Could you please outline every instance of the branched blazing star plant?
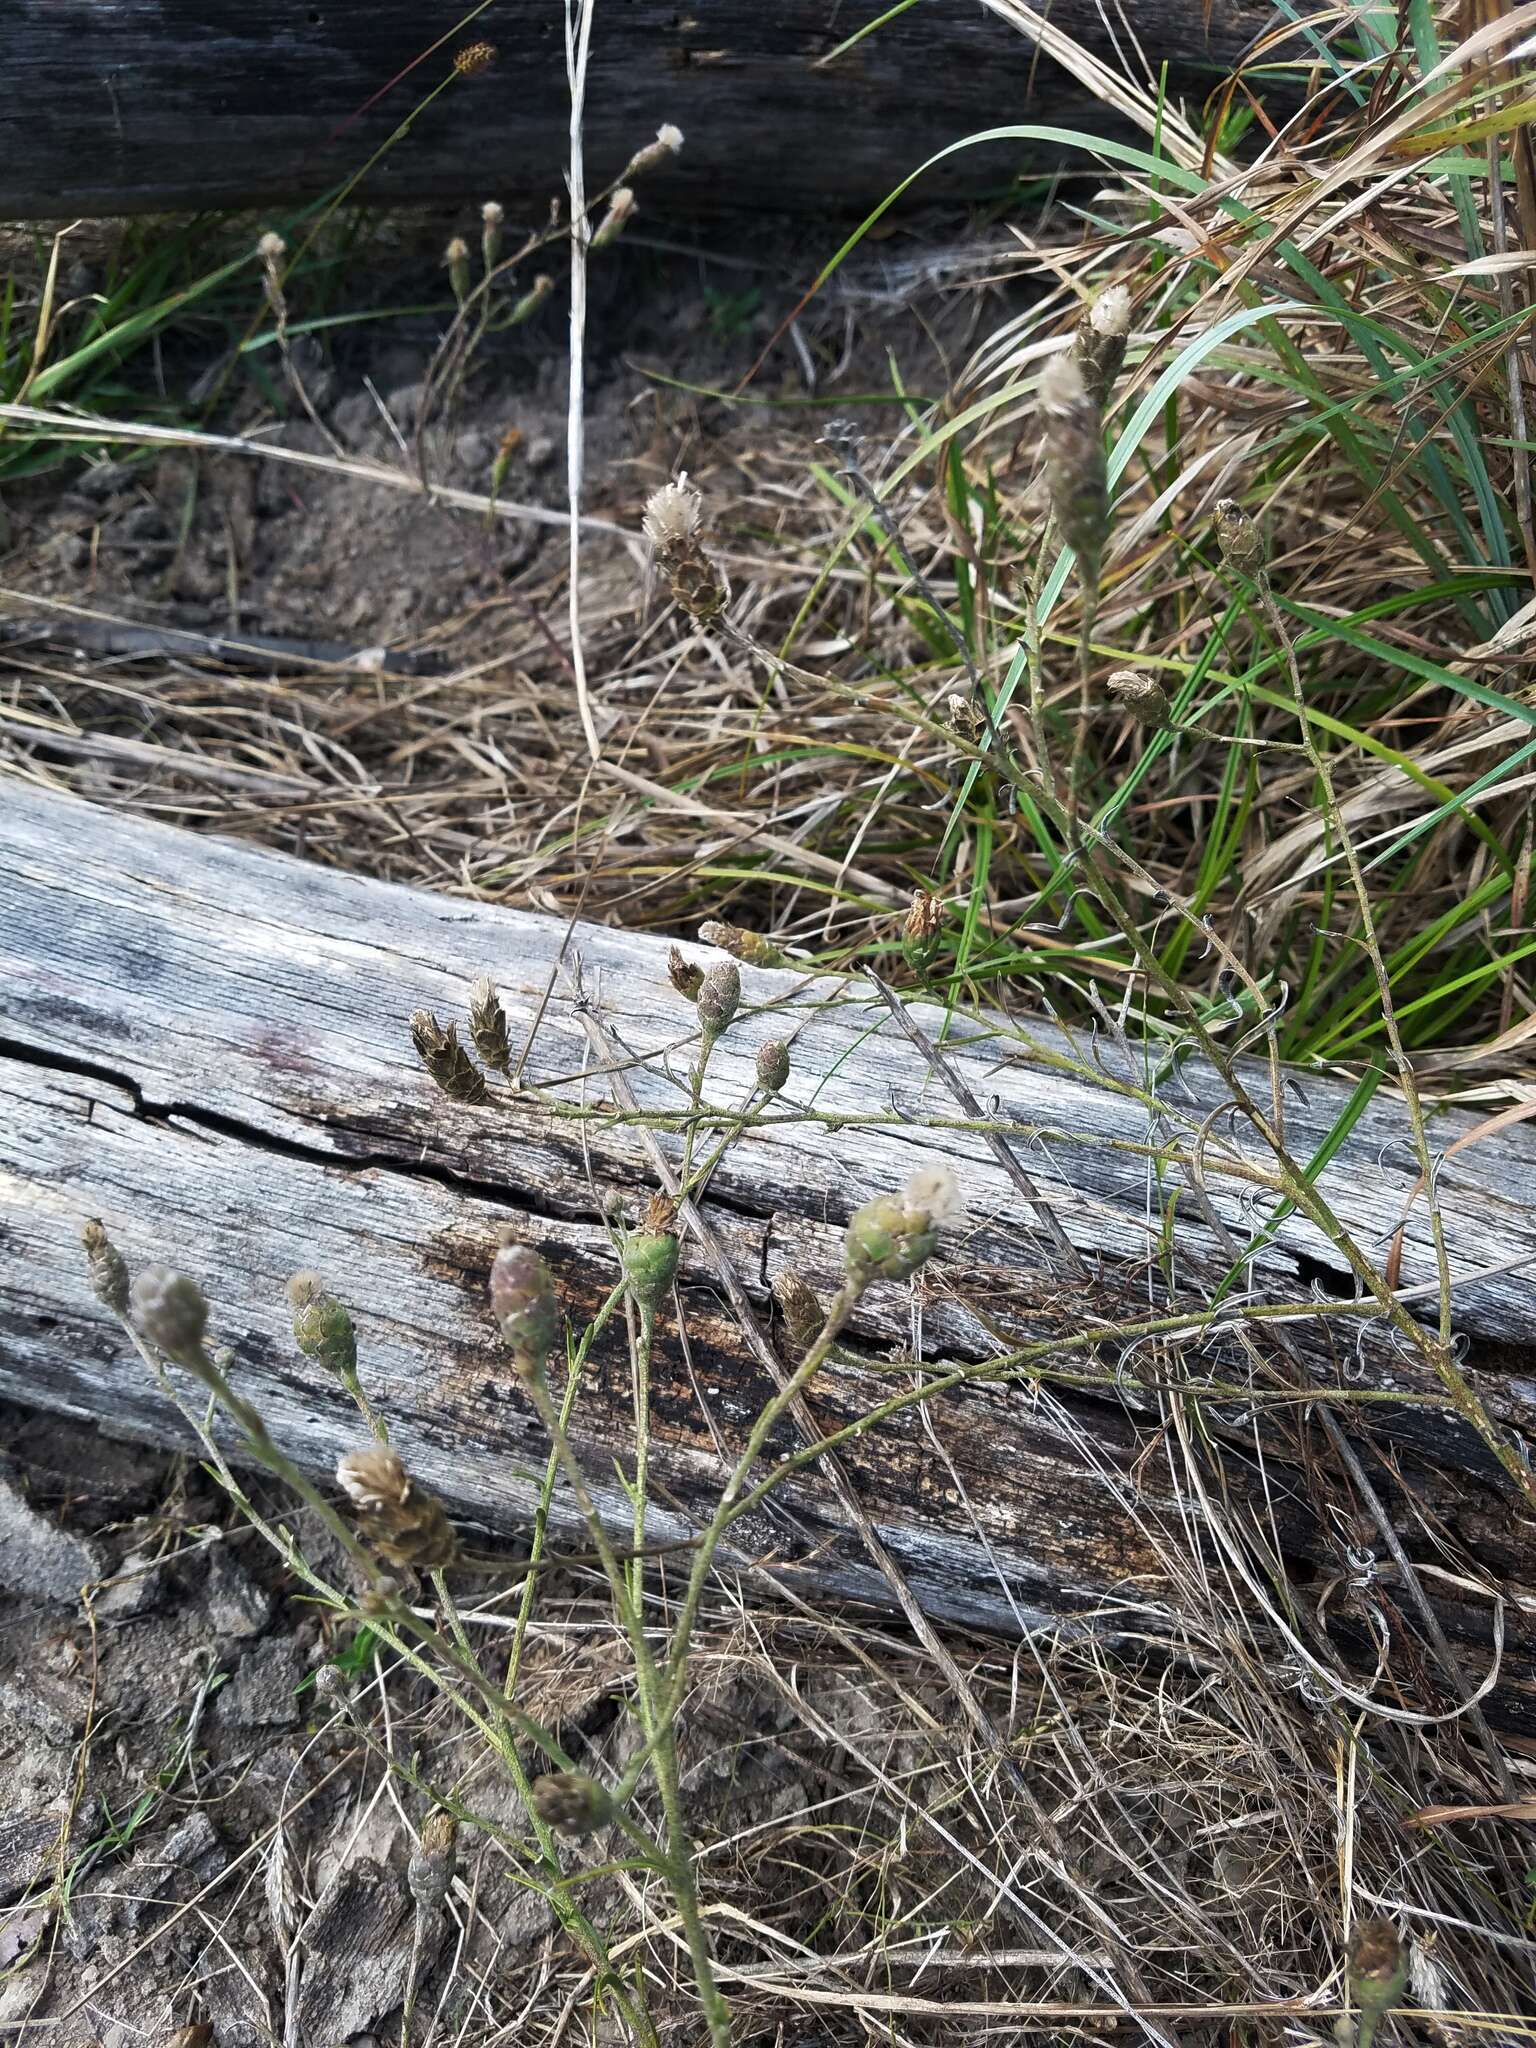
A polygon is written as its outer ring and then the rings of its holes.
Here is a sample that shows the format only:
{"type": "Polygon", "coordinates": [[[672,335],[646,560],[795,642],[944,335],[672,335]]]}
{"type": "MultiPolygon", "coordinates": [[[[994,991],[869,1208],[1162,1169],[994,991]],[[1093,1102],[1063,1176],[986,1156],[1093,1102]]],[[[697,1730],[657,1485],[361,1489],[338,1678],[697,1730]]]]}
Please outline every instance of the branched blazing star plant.
{"type": "MultiPolygon", "coordinates": [[[[488,1260],[487,1301],[513,1376],[538,1415],[550,1442],[550,1484],[558,1472],[580,1511],[629,1649],[642,1745],[620,1780],[606,1785],[577,1767],[509,1691],[483,1672],[454,1600],[453,1576],[487,1566],[464,1548],[441,1503],[412,1476],[363,1386],[353,1317],[314,1271],[295,1274],[287,1294],[299,1350],[350,1395],[369,1434],[335,1466],[345,1514],[273,1440],[258,1410],[241,1391],[238,1358],[211,1348],[209,1304],[195,1279],[159,1265],[133,1275],[98,1221],[82,1233],[89,1280],[199,1440],[234,1501],[333,1615],[366,1625],[440,1691],[492,1745],[522,1797],[532,1841],[515,1845],[542,1873],[547,1897],[638,2040],[656,2043],[655,2025],[566,1883],[559,1841],[616,1829],[669,1886],[685,1937],[709,2040],[719,2048],[731,2040],[731,2017],[720,1987],[681,1794],[678,1732],[699,1610],[723,1543],[793,1461],[761,1478],[756,1470],[777,1424],[823,1368],[860,1297],[876,1283],[911,1279],[934,1253],[957,1193],[946,1169],[916,1172],[903,1194],[877,1197],[858,1209],[846,1231],[843,1284],[826,1307],[793,1275],[778,1282],[798,1364],[752,1424],[708,1521],[688,1545],[648,1545],[649,1386],[659,1318],[677,1276],[679,1198],[658,1190],[637,1226],[618,1235],[616,1283],[599,1313],[580,1335],[569,1329],[544,1256],[509,1230],[488,1260]],[[631,1541],[619,1544],[599,1511],[569,1434],[571,1408],[590,1347],[625,1302],[634,1310],[631,1351],[636,1425],[631,1541]],[[310,1566],[289,1530],[257,1509],[213,1432],[216,1414],[233,1427],[241,1456],[286,1484],[339,1543],[354,1572],[353,1584],[334,1585],[310,1566]],[[691,1551],[686,1584],[670,1628],[659,1642],[645,1616],[645,1566],[660,1550],[691,1551]],[[656,1786],[662,1823],[654,1835],[638,1816],[637,1796],[648,1781],[656,1786]],[[420,1576],[432,1582],[437,1618],[424,1619],[408,1590],[420,1576]],[[530,1774],[521,1758],[529,1745],[550,1768],[530,1774]],[[211,1403],[200,1411],[183,1391],[188,1379],[211,1403]]],[[[482,1105],[511,1062],[507,1018],[491,983],[482,979],[469,994],[466,1047],[456,1026],[422,1012],[411,1020],[411,1039],[426,1073],[454,1103],[482,1105]]],[[[700,973],[675,955],[670,973],[696,1003],[699,1048],[690,1072],[691,1102],[700,1110],[711,1056],[741,1010],[741,970],[731,958],[700,973]]],[[[419,1920],[410,1981],[413,1998],[423,1915],[436,1911],[451,1879],[454,1834],[461,1825],[486,1825],[451,1789],[437,1787],[411,1872],[419,1920]]],[[[765,1101],[781,1093],[791,1077],[788,1045],[770,1039],[756,1057],[757,1090],[765,1101]]],[[[684,1146],[682,1187],[708,1176],[721,1152],[694,1164],[691,1125],[684,1146]]],[[[751,936],[722,926],[719,936],[752,953],[751,936]]]]}

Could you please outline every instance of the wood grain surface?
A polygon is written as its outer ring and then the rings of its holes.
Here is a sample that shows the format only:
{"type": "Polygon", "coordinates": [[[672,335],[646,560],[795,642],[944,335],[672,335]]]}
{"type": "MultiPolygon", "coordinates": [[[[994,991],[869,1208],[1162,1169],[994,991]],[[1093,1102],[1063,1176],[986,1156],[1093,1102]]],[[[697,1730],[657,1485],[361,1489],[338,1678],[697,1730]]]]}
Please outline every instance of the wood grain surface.
{"type": "MultiPolygon", "coordinates": [[[[544,1251],[578,1323],[614,1284],[611,1207],[633,1220],[656,1181],[645,1143],[591,1052],[591,1030],[634,1057],[625,1078],[644,1110],[674,1117],[684,1106],[693,1012],[666,981],[664,941],[405,889],[136,819],[13,782],[0,795],[0,1393],[170,1442],[180,1426],[85,1285],[76,1235],[97,1214],[134,1265],[162,1257],[202,1280],[240,1378],[286,1449],[318,1473],[359,1435],[349,1403],[292,1345],[282,1291],[293,1269],[318,1266],[357,1315],[364,1379],[409,1463],[466,1522],[503,1535],[522,1525],[547,1446],[496,1341],[483,1296],[498,1227],[510,1223],[544,1251]],[[562,1099],[559,1113],[526,1092],[484,1109],[445,1103],[413,1062],[405,1022],[415,1008],[460,1015],[470,980],[495,975],[532,1083],[562,1099]]],[[[982,1365],[1022,1343],[1202,1303],[1227,1262],[1200,1210],[1186,1131],[1210,1124],[1203,1197],[1255,1250],[1247,1288],[1273,1301],[1344,1297],[1350,1285],[1326,1239],[1292,1215],[1267,1236],[1217,1075],[1184,1063],[1160,1125],[1129,1047],[963,1026],[949,1054],[1038,1187],[1073,1254],[1053,1243],[977,1132],[866,983],[744,970],[746,1006],[710,1064],[708,1100],[729,1109],[747,1101],[758,1044],[797,1026],[784,1105],[727,1152],[702,1205],[707,1224],[762,1328],[773,1326],[767,1283],[786,1264],[830,1293],[850,1208],[937,1158],[958,1170],[965,1207],[921,1287],[876,1285],[852,1325],[849,1355],[817,1380],[811,1408],[823,1430],[854,1419],[925,1372],[982,1365]]],[[[965,1381],[878,1424],[839,1452],[844,1481],[930,1616],[1010,1631],[1046,1621],[1136,1635],[1177,1604],[1164,1559],[1188,1509],[1178,1438],[1194,1410],[1142,1383],[1196,1366],[1235,1385],[1436,1392],[1433,1377],[1372,1325],[1308,1318],[1287,1325],[1293,1350],[1229,1321],[1190,1355],[1115,1341],[1050,1360],[1098,1375],[1086,1390],[1020,1373],[965,1381]]],[[[1508,1635],[1496,1712],[1535,1729],[1533,1527],[1475,1439],[1439,1407],[1396,1405],[1340,1411],[1416,1558],[1461,1560],[1467,1582],[1432,1579],[1438,1612],[1475,1678],[1488,1666],[1497,1585],[1508,1635]]],[[[1536,1142],[1515,1127],[1446,1158],[1440,1189],[1468,1370],[1503,1425],[1536,1435],[1536,1142]]],[[[690,1240],[659,1348],[653,1462],[656,1537],[690,1534],[770,1387],[704,1245],[690,1240]]],[[[1331,1583],[1359,1506],[1339,1478],[1329,1513],[1317,1513],[1321,1440],[1297,1403],[1264,1408],[1236,1397],[1201,1403],[1198,1425],[1222,1443],[1227,1506],[1267,1522],[1299,1585],[1331,1583]]],[[[739,1531],[738,1556],[804,1593],[890,1598],[827,1473],[812,1464],[739,1531]]],[[[1380,1094],[1319,1181],[1342,1218],[1376,1252],[1406,1215],[1402,1283],[1430,1315],[1433,1257],[1398,1108],[1380,1094]]],[[[633,1461],[627,1349],[618,1331],[597,1345],[578,1410],[577,1448],[605,1512],[621,1527],[630,1514],[616,1474],[633,1461]]],[[[1285,1109],[1297,1156],[1315,1154],[1349,1085],[1309,1076],[1285,1109]]],[[[1448,1115],[1434,1129],[1446,1150],[1471,1120],[1448,1115]]]]}
{"type": "MultiPolygon", "coordinates": [[[[546,199],[563,188],[568,111],[561,9],[549,0],[499,0],[467,26],[455,0],[17,0],[6,12],[5,88],[0,95],[0,217],[28,218],[241,206],[319,195],[358,171],[451,69],[454,52],[482,38],[498,51],[491,68],[456,82],[420,112],[359,189],[371,198],[546,199]]],[[[1071,75],[974,0],[920,0],[831,64],[821,61],[884,9],[850,10],[834,1],[618,0],[597,12],[589,73],[587,146],[592,189],[613,178],[664,121],[681,126],[688,143],[675,169],[649,179],[645,205],[841,210],[873,204],[933,152],[994,124],[1030,122],[1130,135],[1071,75]]],[[[1154,77],[1166,59],[1173,89],[1198,105],[1273,14],[1248,0],[1141,0],[1133,16],[1154,77]]],[[[1039,143],[963,151],[925,182],[924,193],[993,191],[1018,170],[1056,170],[1063,152],[1039,143]]],[[[1049,16],[1104,60],[1116,49],[1095,0],[1057,0],[1049,16]]]]}

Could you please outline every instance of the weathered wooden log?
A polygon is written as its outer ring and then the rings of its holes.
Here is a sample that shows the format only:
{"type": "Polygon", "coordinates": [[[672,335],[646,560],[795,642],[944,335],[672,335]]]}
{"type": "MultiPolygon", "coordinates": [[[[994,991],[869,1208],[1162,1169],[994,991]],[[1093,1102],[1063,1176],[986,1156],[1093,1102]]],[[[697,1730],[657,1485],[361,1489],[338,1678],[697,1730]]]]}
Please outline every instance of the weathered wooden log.
{"type": "MultiPolygon", "coordinates": [[[[202,1280],[243,1385],[291,1453],[321,1473],[359,1433],[348,1399],[293,1347],[282,1293],[295,1268],[317,1267],[357,1313],[366,1383],[413,1470],[468,1522],[505,1534],[526,1517],[548,1446],[490,1326],[484,1290],[498,1226],[510,1223],[547,1255],[579,1323],[615,1282],[609,1203],[635,1216],[679,1140],[614,1107],[625,1088],[657,1127],[686,1110],[693,1009],[669,984],[662,941],[385,885],[9,784],[0,807],[0,1393],[162,1440],[179,1441],[179,1422],[85,1285],[77,1231],[98,1214],[134,1266],[163,1258],[202,1280]],[[461,1014],[471,979],[495,974],[533,1090],[465,1108],[437,1096],[409,1050],[409,1013],[461,1014]]],[[[1472,1586],[1504,1587],[1508,1639],[1496,1711],[1536,1730],[1536,1525],[1475,1435],[1443,1408],[1435,1375],[1369,1320],[1308,1305],[1352,1290],[1338,1252],[1294,1213],[1264,1232],[1243,1164],[1260,1160],[1218,1117],[1224,1084],[1194,1061],[1167,1084],[1169,1127],[1210,1131],[1203,1159],[1162,1139],[1124,1046],[1097,1051],[1044,1026],[1021,1038],[961,1029],[946,1056],[1013,1150],[1006,1168],[867,983],[745,970],[746,1006],[710,1062],[707,1100],[735,1111],[750,1094],[758,1045],[795,1023],[792,1078],[779,1106],[724,1153],[701,1210],[739,1296],[734,1308],[708,1244],[691,1237],[659,1349],[650,1465],[658,1537],[695,1529],[771,1383],[736,1310],[770,1324],[769,1280],[786,1266],[830,1294],[849,1210],[939,1158],[958,1168],[966,1207],[921,1288],[876,1284],[810,1402],[817,1427],[835,1429],[950,1362],[962,1371],[1039,1339],[1052,1349],[1029,1366],[965,1378],[842,1446],[843,1494],[811,1463],[742,1532],[738,1551],[802,1588],[884,1601],[889,1591],[848,1517],[854,1497],[929,1615],[974,1625],[1150,1623],[1171,1596],[1163,1537],[1179,1526],[1184,1481],[1155,1380],[1205,1374],[1253,1393],[1204,1400],[1200,1424],[1234,1445],[1221,1485],[1232,1514],[1268,1523],[1289,1570],[1331,1580],[1354,1508],[1346,1482],[1320,1519],[1299,1458],[1328,1448],[1279,1390],[1393,1393],[1387,1405],[1338,1409],[1415,1556],[1465,1565],[1425,1581],[1471,1672],[1488,1668],[1494,1605],[1472,1586]],[[1214,1220],[1252,1244],[1251,1291],[1299,1307],[1285,1342],[1231,1305],[1188,1356],[1119,1338],[1084,1349],[1084,1331],[1204,1304],[1229,1259],[1214,1220]]],[[[1536,1141],[1513,1128],[1448,1156],[1438,1186],[1468,1374],[1501,1428],[1536,1434],[1536,1141]]],[[[1318,1183],[1348,1228],[1374,1249],[1403,1220],[1401,1283],[1431,1313],[1434,1251],[1397,1109],[1378,1096],[1318,1183]]],[[[630,1512],[614,1473],[634,1459],[627,1347],[614,1332],[597,1345],[576,1413],[575,1441],[604,1511],[626,1526],[630,1512]]],[[[1314,1157],[1349,1090],[1312,1076],[1285,1112],[1296,1155],[1314,1157]]],[[[1449,1116],[1435,1130],[1446,1152],[1470,1124],[1449,1116]]]]}
{"type": "MultiPolygon", "coordinates": [[[[488,69],[457,79],[420,112],[359,188],[366,197],[504,199],[559,191],[567,150],[567,90],[561,10],[549,0],[504,0],[467,28],[455,0],[28,0],[8,18],[4,93],[0,95],[0,216],[27,218],[261,204],[321,194],[360,169],[453,67],[454,55],[482,39],[497,49],[488,69]]],[[[925,0],[823,64],[864,21],[832,0],[627,1],[596,10],[588,84],[588,149],[594,185],[613,178],[664,121],[681,126],[688,144],[675,169],[659,174],[652,194],[706,207],[727,204],[832,210],[874,203],[934,151],[993,124],[1029,121],[1129,134],[1075,78],[975,0],[925,0]]],[[[1167,58],[1174,92],[1200,102],[1274,16],[1252,0],[1139,0],[1133,24],[1154,71],[1167,58]]],[[[1019,169],[1056,169],[1059,151],[1019,146],[961,153],[926,190],[987,191],[1019,169]]],[[[1060,0],[1044,13],[1104,61],[1116,55],[1103,11],[1090,0],[1060,0]]]]}

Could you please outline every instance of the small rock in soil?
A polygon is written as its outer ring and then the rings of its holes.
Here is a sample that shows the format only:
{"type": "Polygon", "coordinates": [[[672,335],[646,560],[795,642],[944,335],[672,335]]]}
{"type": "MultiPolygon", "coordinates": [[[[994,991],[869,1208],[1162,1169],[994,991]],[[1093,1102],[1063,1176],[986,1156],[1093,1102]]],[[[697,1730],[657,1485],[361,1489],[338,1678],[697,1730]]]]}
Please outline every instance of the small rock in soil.
{"type": "Polygon", "coordinates": [[[300,1718],[300,1705],[294,1694],[307,1669],[305,1654],[298,1643],[280,1638],[251,1645],[232,1681],[217,1695],[220,1722],[249,1726],[274,1727],[291,1725],[300,1718]]]}
{"type": "Polygon", "coordinates": [[[205,1601],[209,1622],[215,1634],[223,1638],[244,1639],[260,1634],[270,1621],[274,1605],[272,1595],[255,1581],[237,1557],[223,1546],[213,1549],[209,1558],[205,1601]]]}
{"type": "Polygon", "coordinates": [[[93,1602],[98,1618],[118,1621],[130,1619],[147,1613],[158,1607],[166,1593],[166,1572],[149,1551],[132,1551],[124,1557],[108,1582],[93,1602]]]}
{"type": "Polygon", "coordinates": [[[74,1742],[84,1730],[88,1712],[88,1694],[83,1684],[55,1676],[34,1667],[22,1674],[0,1674],[0,1711],[56,1748],[74,1742]]]}
{"type": "Polygon", "coordinates": [[[21,1490],[14,1467],[0,1459],[0,1581],[12,1589],[36,1598],[61,1603],[75,1603],[82,1586],[101,1577],[103,1568],[101,1556],[87,1540],[64,1531],[30,1506],[21,1490]]]}

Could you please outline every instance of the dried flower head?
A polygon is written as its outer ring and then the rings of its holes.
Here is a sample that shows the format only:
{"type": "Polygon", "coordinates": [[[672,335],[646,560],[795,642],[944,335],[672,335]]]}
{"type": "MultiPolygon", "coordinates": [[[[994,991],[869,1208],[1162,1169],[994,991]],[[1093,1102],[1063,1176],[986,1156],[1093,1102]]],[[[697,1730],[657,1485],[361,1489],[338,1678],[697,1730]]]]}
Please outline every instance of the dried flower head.
{"type": "Polygon", "coordinates": [[[257,244],[257,253],[264,265],[270,267],[279,264],[286,253],[287,245],[284,239],[279,233],[269,230],[260,237],[257,244]]]}
{"type": "Polygon", "coordinates": [[[336,1467],[336,1479],[353,1507],[364,1538],[388,1563],[431,1570],[450,1566],[457,1553],[457,1541],[440,1502],[413,1481],[398,1454],[386,1445],[375,1444],[343,1454],[336,1467]]]}
{"type": "Polygon", "coordinates": [[[786,954],[763,934],[722,921],[712,920],[701,924],[698,935],[701,942],[715,946],[745,964],[764,969],[781,968],[790,964],[786,954]]]}
{"type": "Polygon", "coordinates": [[[498,201],[490,200],[482,204],[481,215],[482,224],[481,241],[482,263],[484,271],[488,273],[494,269],[501,250],[504,218],[504,209],[498,201]]]}
{"type": "Polygon", "coordinates": [[[613,1814],[612,1800],[604,1788],[587,1775],[570,1772],[559,1772],[542,1776],[534,1781],[532,1792],[535,1811],[545,1826],[562,1833],[575,1836],[590,1833],[606,1824],[613,1814]]]}
{"type": "Polygon", "coordinates": [[[550,275],[541,273],[536,276],[531,289],[516,301],[508,318],[508,325],[515,325],[531,317],[551,294],[554,288],[554,280],[550,275]]]}
{"type": "Polygon", "coordinates": [[[591,248],[598,249],[609,246],[616,241],[637,210],[637,203],[633,190],[625,184],[614,191],[602,220],[592,237],[591,248]]]}
{"type": "Polygon", "coordinates": [[[1264,571],[1266,553],[1262,537],[1255,522],[1233,498],[1222,498],[1216,504],[1216,533],[1219,549],[1225,562],[1246,576],[1257,577],[1264,571]]]}
{"type": "Polygon", "coordinates": [[[976,746],[987,729],[983,712],[973,698],[954,691],[946,699],[945,718],[950,728],[961,741],[970,746],[976,746]]]}
{"type": "Polygon", "coordinates": [[[287,1286],[295,1339],[301,1351],[345,1382],[355,1381],[357,1352],[355,1327],[348,1310],[327,1290],[319,1273],[306,1270],[293,1274],[287,1286]]]}
{"type": "Polygon", "coordinates": [[[804,1355],[819,1334],[825,1321],[825,1310],[819,1298],[807,1282],[790,1268],[784,1268],[772,1277],[771,1290],[783,1316],[787,1334],[797,1353],[804,1355]]]}
{"type": "Polygon", "coordinates": [[[494,986],[488,977],[482,976],[473,984],[470,995],[468,1017],[470,1036],[481,1061],[494,1071],[505,1072],[510,1068],[511,1054],[507,1018],[494,986]]]}
{"type": "Polygon", "coordinates": [[[1144,724],[1160,726],[1167,723],[1171,715],[1171,707],[1165,691],[1154,678],[1134,670],[1125,669],[1111,672],[1106,686],[1112,695],[1132,717],[1144,724]]]}
{"type": "Polygon", "coordinates": [[[207,1363],[205,1344],[209,1305],[196,1281],[163,1265],[154,1265],[141,1272],[131,1287],[132,1321],[146,1339],[173,1361],[196,1370],[207,1363]]]}
{"type": "Polygon", "coordinates": [[[642,523],[644,535],[660,553],[691,539],[698,532],[702,511],[702,499],[698,491],[688,483],[687,472],[679,472],[677,477],[651,494],[646,503],[642,523]]]}
{"type": "Polygon", "coordinates": [[[1053,356],[1041,375],[1038,391],[1044,451],[1045,474],[1052,510],[1065,539],[1078,555],[1082,574],[1089,581],[1095,580],[1108,522],[1107,471],[1103,445],[1101,408],[1086,384],[1081,365],[1070,352],[1053,356]]]}
{"type": "Polygon", "coordinates": [[[777,1095],[787,1086],[791,1072],[791,1060],[788,1046],[783,1040],[769,1040],[759,1048],[756,1058],[756,1073],[759,1086],[770,1095],[777,1095]]]}
{"type": "Polygon", "coordinates": [[[1400,2002],[1408,1980],[1408,1966],[1397,1930],[1389,1919],[1372,1916],[1357,1923],[1351,1937],[1348,1962],[1348,1992],[1360,2015],[1357,2048],[1368,2048],[1383,2016],[1400,2002]]]}
{"type": "Polygon", "coordinates": [[[435,1911],[445,1903],[455,1873],[458,1823],[445,1809],[435,1808],[423,1821],[419,1843],[407,1864],[407,1883],[414,1903],[421,1912],[435,1911]]]}
{"type": "Polygon", "coordinates": [[[738,1010],[741,998],[741,983],[739,971],[734,963],[727,962],[714,966],[705,974],[696,1003],[697,1012],[705,1039],[710,1044],[727,1030],[738,1010]]]}
{"type": "Polygon", "coordinates": [[[668,123],[659,127],[654,141],[644,146],[633,155],[623,174],[623,183],[628,184],[635,178],[655,169],[677,154],[683,146],[683,134],[675,125],[668,123]]]}
{"type": "Polygon", "coordinates": [[[453,69],[461,77],[473,76],[483,72],[493,64],[497,55],[496,47],[488,41],[479,40],[465,46],[454,54],[453,69]]]}
{"type": "Polygon", "coordinates": [[[1102,413],[1107,404],[1123,365],[1131,324],[1131,294],[1124,285],[1114,284],[1099,294],[1079,319],[1071,348],[1089,395],[1102,413]]]}
{"type": "Polygon", "coordinates": [[[513,1241],[503,1243],[493,1260],[489,1278],[491,1309],[505,1343],[513,1353],[515,1370],[528,1377],[541,1373],[561,1331],[560,1311],[550,1271],[541,1255],[533,1247],[513,1241]]]}
{"type": "Polygon", "coordinates": [[[460,1044],[454,1024],[443,1026],[431,1011],[418,1011],[412,1015],[410,1026],[416,1052],[436,1085],[454,1101],[474,1104],[487,1100],[484,1079],[460,1044]]]}
{"type": "Polygon", "coordinates": [[[128,1313],[130,1281],[126,1262],[109,1239],[100,1219],[89,1219],[81,1228],[81,1242],[86,1255],[88,1280],[95,1297],[114,1314],[121,1317],[128,1313]]]}
{"type": "Polygon", "coordinates": [[[911,904],[902,925],[901,936],[903,952],[909,964],[919,973],[925,972],[936,955],[945,918],[945,906],[941,896],[919,888],[914,892],[911,904]]]}
{"type": "Polygon", "coordinates": [[[667,573],[674,600],[695,619],[705,621],[718,615],[728,600],[729,590],[721,573],[698,539],[703,504],[699,494],[689,483],[686,472],[680,472],[677,478],[651,495],[647,502],[642,521],[643,532],[656,551],[659,563],[667,573]]]}
{"type": "Polygon", "coordinates": [[[909,1277],[930,1258],[937,1245],[939,1226],[958,1206],[958,1193],[954,1175],[946,1166],[924,1167],[913,1174],[902,1195],[880,1196],[862,1206],[851,1219],[845,1239],[845,1269],[850,1280],[860,1288],[876,1277],[897,1280],[909,1277]]]}
{"type": "Polygon", "coordinates": [[[704,973],[702,968],[687,960],[675,944],[669,948],[667,961],[668,977],[674,989],[688,1000],[695,1002],[703,985],[704,973]]]}
{"type": "Polygon", "coordinates": [[[445,250],[444,261],[449,274],[450,284],[456,300],[462,305],[470,290],[470,254],[468,246],[462,237],[455,235],[448,243],[445,250]]]}

